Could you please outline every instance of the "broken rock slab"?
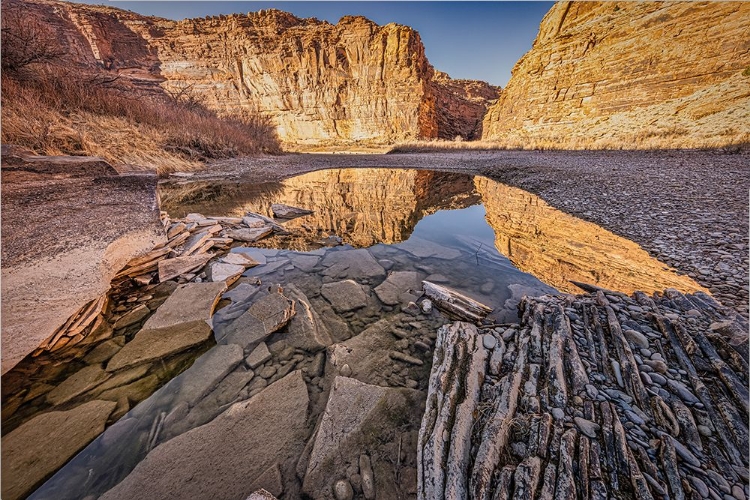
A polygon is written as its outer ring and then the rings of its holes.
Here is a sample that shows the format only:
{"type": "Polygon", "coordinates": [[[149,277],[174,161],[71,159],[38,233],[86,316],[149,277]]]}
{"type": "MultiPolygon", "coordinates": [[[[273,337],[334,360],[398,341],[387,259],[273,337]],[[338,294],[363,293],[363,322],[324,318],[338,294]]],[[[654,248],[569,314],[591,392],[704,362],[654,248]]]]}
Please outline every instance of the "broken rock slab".
{"type": "Polygon", "coordinates": [[[53,405],[57,405],[62,404],[91,389],[97,386],[109,378],[111,374],[106,372],[98,365],[93,365],[85,367],[66,379],[47,394],[46,400],[53,405]]]}
{"type": "Polygon", "coordinates": [[[53,334],[56,329],[86,304],[106,293],[114,276],[132,259],[148,252],[156,245],[167,240],[160,219],[156,191],[157,179],[155,175],[120,175],[110,166],[104,169],[89,158],[77,162],[70,157],[36,157],[34,179],[14,179],[6,174],[5,164],[1,189],[3,238],[2,247],[2,373],[6,372],[53,334]],[[75,177],[63,177],[58,174],[67,164],[78,172],[75,177]]]}
{"type": "Polygon", "coordinates": [[[252,228],[248,228],[230,229],[225,232],[226,236],[238,241],[247,242],[252,243],[266,237],[272,233],[273,229],[271,226],[262,226],[264,227],[252,228]]]}
{"type": "Polygon", "coordinates": [[[295,301],[295,309],[296,313],[290,322],[287,328],[287,332],[284,336],[284,340],[293,347],[302,349],[311,352],[316,352],[334,343],[327,327],[318,314],[311,305],[307,297],[300,289],[293,285],[287,285],[287,293],[290,298],[295,301]]]}
{"type": "Polygon", "coordinates": [[[207,394],[230,372],[243,360],[243,349],[239,346],[231,344],[216,346],[195,361],[190,368],[190,376],[181,378],[179,386],[173,388],[177,393],[177,400],[192,404],[207,394]]]}
{"type": "Polygon", "coordinates": [[[235,252],[230,252],[221,258],[220,261],[227,264],[231,264],[243,266],[247,268],[256,266],[262,263],[256,260],[251,256],[245,253],[235,252]]]}
{"type": "Polygon", "coordinates": [[[2,438],[2,498],[12,500],[23,498],[30,494],[39,483],[57,470],[104,430],[105,423],[117,404],[113,402],[103,401],[91,401],[67,411],[55,411],[44,413],[33,418],[2,438]]]}
{"type": "Polygon", "coordinates": [[[314,440],[303,483],[303,492],[316,500],[334,500],[333,484],[346,475],[349,464],[358,464],[363,453],[371,453],[372,486],[377,498],[400,498],[393,479],[393,464],[399,461],[406,466],[406,462],[397,458],[400,432],[406,433],[419,427],[421,419],[423,394],[417,390],[389,388],[366,384],[353,379],[339,376],[334,379],[329,398],[314,440]],[[390,442],[382,442],[382,437],[390,437],[390,442]]]}
{"type": "Polygon", "coordinates": [[[244,348],[249,348],[254,344],[263,340],[286,325],[295,314],[295,302],[280,293],[272,292],[255,300],[247,310],[231,322],[216,326],[216,334],[217,342],[236,344],[244,348]]]}
{"type": "Polygon", "coordinates": [[[352,280],[344,280],[344,281],[322,284],[321,293],[325,299],[329,301],[334,310],[339,313],[355,310],[367,306],[367,297],[361,285],[352,280]]]}
{"type": "Polygon", "coordinates": [[[396,305],[403,302],[402,295],[421,289],[421,277],[419,273],[415,271],[395,271],[390,274],[383,283],[374,288],[376,294],[380,301],[387,305],[396,305]]]}
{"type": "Polygon", "coordinates": [[[246,269],[245,265],[240,265],[221,262],[215,262],[209,267],[207,275],[209,281],[214,282],[223,282],[230,284],[237,280],[246,269]]]}
{"type": "Polygon", "coordinates": [[[344,279],[380,278],[385,277],[385,270],[370,253],[370,252],[364,249],[333,251],[327,253],[321,264],[326,268],[322,274],[333,278],[344,279]]]}
{"type": "Polygon", "coordinates": [[[210,319],[222,293],[226,290],[227,284],[222,282],[214,283],[191,283],[179,286],[146,322],[143,326],[143,330],[172,327],[184,323],[200,320],[206,321],[210,319]]]}
{"type": "Polygon", "coordinates": [[[141,498],[212,500],[219,498],[244,498],[255,482],[274,464],[278,464],[285,485],[294,483],[294,468],[297,457],[301,454],[308,432],[306,422],[308,402],[307,388],[300,371],[295,371],[269,386],[251,399],[235,404],[209,423],[180,435],[158,446],[148,454],[124,480],[99,498],[106,500],[141,498]]]}
{"type": "Polygon", "coordinates": [[[202,253],[202,254],[182,256],[159,261],[158,265],[159,281],[164,282],[188,273],[203,267],[214,255],[210,253],[202,253]]]}
{"type": "Polygon", "coordinates": [[[203,343],[210,339],[211,329],[204,320],[195,320],[190,322],[178,324],[161,328],[144,328],[116,354],[110,359],[106,366],[107,372],[113,372],[128,367],[134,366],[153,361],[178,353],[203,343]]]}

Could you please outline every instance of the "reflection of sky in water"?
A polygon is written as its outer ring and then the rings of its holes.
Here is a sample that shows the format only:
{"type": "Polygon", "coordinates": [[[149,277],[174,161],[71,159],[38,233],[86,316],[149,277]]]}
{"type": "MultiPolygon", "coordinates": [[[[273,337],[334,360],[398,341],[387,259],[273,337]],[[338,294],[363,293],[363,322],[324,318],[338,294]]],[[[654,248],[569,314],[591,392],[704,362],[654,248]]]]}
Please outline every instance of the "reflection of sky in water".
{"type": "Polygon", "coordinates": [[[467,208],[452,210],[442,210],[425,217],[417,223],[412,235],[443,244],[449,244],[455,241],[455,235],[461,235],[473,238],[494,249],[495,233],[485,220],[485,209],[483,205],[475,205],[467,208]]]}

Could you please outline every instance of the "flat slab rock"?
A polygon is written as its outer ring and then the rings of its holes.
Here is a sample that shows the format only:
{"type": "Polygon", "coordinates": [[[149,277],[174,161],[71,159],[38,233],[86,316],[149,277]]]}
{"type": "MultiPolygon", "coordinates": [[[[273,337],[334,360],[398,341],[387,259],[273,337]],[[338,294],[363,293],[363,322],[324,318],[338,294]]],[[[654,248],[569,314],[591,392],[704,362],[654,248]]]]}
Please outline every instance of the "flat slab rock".
{"type": "Polygon", "coordinates": [[[180,285],[146,322],[143,326],[143,330],[173,327],[199,320],[206,321],[210,319],[222,293],[226,290],[226,283],[220,282],[214,283],[204,282],[180,285]]]}
{"type": "Polygon", "coordinates": [[[192,404],[207,394],[223,380],[242,360],[244,355],[241,347],[233,344],[216,346],[195,361],[190,368],[190,376],[181,378],[179,385],[173,387],[177,392],[176,400],[192,404]]]}
{"type": "Polygon", "coordinates": [[[191,430],[156,447],[123,481],[99,498],[106,500],[144,498],[157,498],[165,500],[179,500],[187,498],[194,500],[241,499],[253,491],[252,486],[271,466],[278,464],[285,484],[293,483],[294,465],[301,452],[308,431],[306,423],[308,400],[307,388],[300,371],[295,371],[269,386],[251,399],[235,404],[209,423],[191,430]]]}
{"type": "Polygon", "coordinates": [[[367,305],[367,296],[364,291],[362,286],[352,280],[344,280],[344,281],[322,284],[321,293],[325,299],[329,301],[334,310],[339,313],[355,310],[363,307],[367,305]]]}
{"type": "Polygon", "coordinates": [[[326,254],[321,264],[328,268],[321,274],[335,278],[372,278],[385,277],[385,270],[367,250],[363,249],[351,250],[333,251],[326,254]]]}
{"type": "Polygon", "coordinates": [[[461,257],[461,252],[455,249],[446,247],[430,241],[417,237],[412,236],[405,242],[395,245],[399,248],[406,251],[419,258],[437,258],[447,260],[455,259],[461,257]]]}
{"type": "Polygon", "coordinates": [[[2,438],[2,498],[10,500],[25,498],[43,480],[62,466],[73,456],[102,432],[109,416],[118,404],[114,402],[96,400],[89,402],[67,411],[52,411],[33,418],[2,438]]]}
{"type": "Polygon", "coordinates": [[[303,216],[308,215],[313,213],[313,211],[305,209],[282,204],[275,203],[271,205],[271,210],[274,216],[275,217],[281,219],[290,219],[303,216]]]}
{"type": "MultiPolygon", "coordinates": [[[[303,492],[316,500],[331,500],[335,498],[332,487],[336,480],[346,476],[347,465],[358,462],[362,453],[376,449],[383,444],[378,442],[379,437],[391,435],[396,448],[398,444],[397,433],[389,432],[405,421],[412,421],[417,428],[421,419],[421,393],[417,390],[389,388],[366,384],[353,379],[339,376],[334,379],[329,399],[315,438],[303,482],[303,492]]],[[[390,457],[383,455],[381,459],[373,461],[372,466],[374,473],[374,488],[377,498],[399,498],[398,494],[393,485],[393,464],[387,461],[390,457]]]]}
{"type": "Polygon", "coordinates": [[[50,404],[57,405],[62,404],[95,387],[107,380],[112,375],[105,371],[98,365],[94,365],[85,367],[66,379],[47,394],[46,399],[50,404]]]}
{"type": "Polygon", "coordinates": [[[216,333],[217,341],[239,345],[244,348],[261,341],[287,324],[295,314],[295,302],[280,293],[273,292],[255,300],[247,310],[230,323],[217,329],[216,333]]]}
{"type": "Polygon", "coordinates": [[[387,305],[396,305],[402,302],[401,296],[410,291],[415,291],[421,289],[421,278],[419,273],[414,271],[396,271],[391,273],[383,283],[374,288],[374,290],[380,301],[387,305]]]}
{"type": "Polygon", "coordinates": [[[172,258],[159,261],[158,266],[159,281],[164,282],[193,271],[202,267],[213,257],[213,254],[207,253],[202,254],[183,256],[172,258]]]}

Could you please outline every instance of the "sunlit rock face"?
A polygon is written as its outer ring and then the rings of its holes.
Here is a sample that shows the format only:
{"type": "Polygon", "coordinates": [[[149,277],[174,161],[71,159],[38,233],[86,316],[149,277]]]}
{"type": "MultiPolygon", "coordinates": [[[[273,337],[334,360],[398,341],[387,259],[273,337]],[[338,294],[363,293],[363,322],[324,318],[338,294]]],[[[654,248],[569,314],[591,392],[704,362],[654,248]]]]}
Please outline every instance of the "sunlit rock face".
{"type": "Polygon", "coordinates": [[[679,276],[636,244],[599,227],[555,209],[536,196],[524,191],[477,176],[474,182],[486,209],[486,219],[495,232],[495,243],[498,251],[508,257],[515,266],[562,291],[579,294],[581,290],[570,282],[577,281],[629,294],[635,291],[653,292],[671,288],[689,292],[705,289],[686,276],[679,276]]]}
{"type": "Polygon", "coordinates": [[[512,72],[512,77],[499,100],[490,109],[484,121],[483,138],[521,147],[589,148],[594,147],[636,148],[643,147],[709,147],[746,141],[750,136],[750,77],[744,72],[750,65],[750,4],[741,2],[558,2],[544,18],[532,49],[518,61],[512,72]]]}
{"type": "Polygon", "coordinates": [[[170,93],[195,100],[224,115],[247,116],[262,114],[273,118],[281,141],[298,144],[345,143],[386,143],[409,139],[476,137],[481,133],[481,122],[490,100],[497,98],[500,89],[479,81],[455,80],[433,69],[428,61],[419,34],[409,27],[393,24],[380,26],[361,16],[345,16],[335,25],[312,18],[302,19],[278,10],[177,21],[143,16],[113,8],[40,0],[33,0],[24,6],[65,35],[60,39],[77,61],[100,65],[143,83],[159,84],[170,93]]]}

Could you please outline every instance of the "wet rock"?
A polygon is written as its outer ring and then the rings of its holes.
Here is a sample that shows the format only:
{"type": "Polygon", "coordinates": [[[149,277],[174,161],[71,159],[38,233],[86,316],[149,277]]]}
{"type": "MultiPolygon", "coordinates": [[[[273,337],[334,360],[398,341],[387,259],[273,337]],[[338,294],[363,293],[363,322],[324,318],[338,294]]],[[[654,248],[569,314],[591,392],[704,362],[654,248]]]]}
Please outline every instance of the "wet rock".
{"type": "Polygon", "coordinates": [[[380,301],[387,305],[396,305],[402,302],[402,296],[411,290],[419,290],[421,287],[421,281],[420,274],[414,271],[396,271],[389,274],[385,281],[373,289],[380,301]]]}
{"type": "Polygon", "coordinates": [[[149,315],[151,312],[145,304],[141,304],[132,310],[127,313],[115,322],[112,328],[116,330],[127,327],[131,325],[139,322],[149,315]]]}
{"type": "Polygon", "coordinates": [[[232,343],[247,348],[258,342],[263,340],[286,325],[295,314],[294,302],[282,294],[273,292],[266,295],[254,301],[250,307],[240,316],[227,325],[217,329],[216,335],[219,342],[232,343]]]}
{"type": "Polygon", "coordinates": [[[247,357],[244,361],[249,368],[254,369],[263,364],[270,359],[271,359],[271,355],[265,342],[260,342],[247,357]]]}
{"type": "Polygon", "coordinates": [[[195,402],[207,394],[230,372],[243,360],[243,349],[235,344],[216,346],[195,361],[189,371],[189,376],[183,377],[179,380],[175,379],[173,389],[177,394],[176,399],[180,401],[195,402]]]}
{"type": "Polygon", "coordinates": [[[287,285],[287,294],[291,299],[295,301],[295,309],[296,313],[290,322],[287,328],[287,332],[284,338],[287,343],[292,346],[306,351],[315,352],[320,350],[334,343],[330,333],[327,327],[313,307],[307,297],[300,289],[293,285],[287,285]]]}
{"type": "Polygon", "coordinates": [[[275,218],[284,219],[291,219],[303,216],[312,214],[314,211],[309,210],[278,203],[271,204],[271,210],[275,218]]]}
{"type": "Polygon", "coordinates": [[[271,385],[249,400],[234,404],[211,422],[171,439],[152,450],[123,481],[102,496],[102,500],[143,498],[158,498],[166,500],[176,500],[184,498],[211,500],[218,498],[245,498],[250,483],[263,475],[271,467],[278,463],[283,484],[293,484],[295,459],[301,454],[307,432],[306,420],[308,403],[307,389],[300,372],[296,371],[271,385]]]}
{"type": "MultiPolygon", "coordinates": [[[[129,369],[125,369],[113,374],[111,378],[107,379],[106,381],[95,388],[91,393],[96,395],[108,390],[128,384],[145,376],[150,369],[152,365],[144,364],[129,369]]],[[[111,398],[102,398],[105,399],[111,400],[111,398]]]]}
{"type": "Polygon", "coordinates": [[[102,432],[106,421],[116,406],[115,402],[91,401],[68,411],[52,411],[36,416],[2,438],[2,498],[14,500],[26,497],[40,481],[61,467],[80,450],[102,432]]]}
{"type": "Polygon", "coordinates": [[[367,306],[367,297],[361,286],[351,279],[337,282],[324,284],[321,289],[322,295],[328,300],[335,311],[339,313],[350,311],[367,306]]]}
{"type": "Polygon", "coordinates": [[[82,359],[88,364],[99,364],[109,359],[117,353],[121,349],[122,345],[119,339],[111,339],[101,343],[97,346],[82,359]]]}
{"type": "Polygon", "coordinates": [[[327,253],[321,264],[327,268],[322,274],[333,278],[342,279],[351,279],[378,278],[385,277],[385,271],[382,267],[367,250],[363,249],[354,250],[332,251],[327,253]]]}
{"type": "Polygon", "coordinates": [[[188,349],[203,343],[210,339],[211,329],[204,320],[194,320],[194,321],[161,328],[143,329],[114,356],[109,361],[106,366],[107,372],[113,372],[124,368],[157,360],[188,349]]]}
{"type": "Polygon", "coordinates": [[[418,258],[436,258],[448,260],[458,259],[461,255],[461,252],[455,249],[446,247],[430,241],[414,236],[412,236],[405,242],[395,245],[399,248],[408,252],[418,258]]]}
{"type": "MultiPolygon", "coordinates": [[[[378,440],[385,436],[391,436],[388,445],[398,446],[398,437],[391,431],[396,427],[411,422],[418,426],[421,415],[418,392],[408,389],[395,389],[365,384],[351,378],[336,377],[333,382],[329,398],[315,437],[303,483],[303,492],[317,499],[335,499],[329,480],[338,476],[352,463],[363,465],[359,460],[363,450],[380,451],[377,461],[374,453],[370,453],[374,489],[378,498],[397,498],[392,478],[393,464],[398,458],[390,454],[383,456],[387,449],[378,440]]],[[[365,480],[362,470],[363,492],[365,480]]]]}
{"type": "Polygon", "coordinates": [[[79,395],[92,389],[108,379],[111,375],[103,370],[100,365],[94,365],[83,368],[69,377],[47,394],[46,400],[53,405],[59,405],[69,401],[79,395]]]}

